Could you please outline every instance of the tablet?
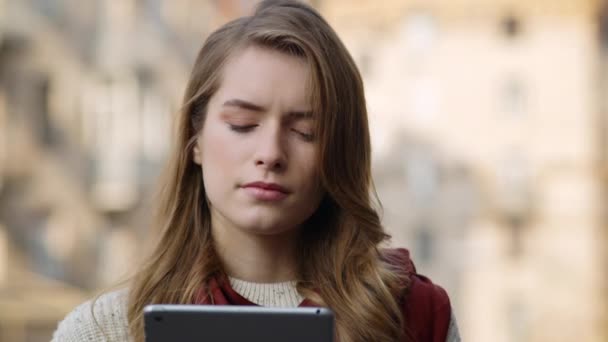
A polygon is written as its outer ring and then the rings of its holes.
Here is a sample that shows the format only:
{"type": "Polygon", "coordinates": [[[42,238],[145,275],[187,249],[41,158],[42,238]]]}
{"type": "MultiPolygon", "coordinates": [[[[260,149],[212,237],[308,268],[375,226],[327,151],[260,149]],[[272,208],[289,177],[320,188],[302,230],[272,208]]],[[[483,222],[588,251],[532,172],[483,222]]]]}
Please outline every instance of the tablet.
{"type": "Polygon", "coordinates": [[[271,308],[256,306],[224,306],[202,305],[149,305],[144,308],[144,318],[146,342],[234,342],[253,341],[276,342],[333,342],[334,328],[334,319],[333,314],[328,308],[271,308]]]}

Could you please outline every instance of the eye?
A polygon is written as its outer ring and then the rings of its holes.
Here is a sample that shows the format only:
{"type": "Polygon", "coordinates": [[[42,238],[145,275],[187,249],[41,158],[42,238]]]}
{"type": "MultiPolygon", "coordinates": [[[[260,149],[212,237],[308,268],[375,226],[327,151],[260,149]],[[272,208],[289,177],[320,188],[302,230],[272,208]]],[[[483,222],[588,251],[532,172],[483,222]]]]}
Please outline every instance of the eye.
{"type": "Polygon", "coordinates": [[[258,125],[238,125],[228,124],[230,129],[233,131],[240,133],[245,133],[250,131],[258,125]]]}
{"type": "Polygon", "coordinates": [[[292,129],[292,131],[299,135],[302,139],[308,142],[312,142],[314,139],[314,134],[310,133],[306,133],[302,131],[296,129],[292,129]]]}

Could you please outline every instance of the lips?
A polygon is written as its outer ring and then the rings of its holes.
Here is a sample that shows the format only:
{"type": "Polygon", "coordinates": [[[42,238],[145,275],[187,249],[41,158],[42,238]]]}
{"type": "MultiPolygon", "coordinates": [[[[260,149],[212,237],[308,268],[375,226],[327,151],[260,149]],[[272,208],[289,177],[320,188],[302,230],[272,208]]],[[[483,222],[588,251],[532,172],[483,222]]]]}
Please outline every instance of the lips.
{"type": "Polygon", "coordinates": [[[246,184],[242,187],[247,188],[258,188],[263,190],[267,190],[276,191],[286,194],[290,193],[289,192],[286,188],[278,184],[274,183],[257,182],[253,182],[251,183],[246,184]]]}
{"type": "Polygon", "coordinates": [[[242,187],[247,193],[250,196],[254,199],[258,201],[263,201],[267,202],[272,201],[278,201],[282,200],[287,197],[290,191],[284,187],[275,183],[256,182],[252,182],[244,185],[242,187]]]}

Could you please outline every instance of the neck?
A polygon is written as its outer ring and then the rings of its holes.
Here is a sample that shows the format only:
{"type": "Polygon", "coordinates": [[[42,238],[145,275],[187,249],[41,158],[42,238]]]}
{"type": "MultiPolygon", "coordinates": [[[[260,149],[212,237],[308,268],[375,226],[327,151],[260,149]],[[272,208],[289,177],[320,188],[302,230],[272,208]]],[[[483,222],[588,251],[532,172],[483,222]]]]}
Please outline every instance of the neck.
{"type": "Polygon", "coordinates": [[[290,281],[297,278],[297,266],[295,253],[298,230],[296,229],[285,233],[272,235],[262,235],[242,230],[235,227],[211,225],[216,250],[226,272],[229,276],[246,281],[260,283],[268,283],[290,281]]]}

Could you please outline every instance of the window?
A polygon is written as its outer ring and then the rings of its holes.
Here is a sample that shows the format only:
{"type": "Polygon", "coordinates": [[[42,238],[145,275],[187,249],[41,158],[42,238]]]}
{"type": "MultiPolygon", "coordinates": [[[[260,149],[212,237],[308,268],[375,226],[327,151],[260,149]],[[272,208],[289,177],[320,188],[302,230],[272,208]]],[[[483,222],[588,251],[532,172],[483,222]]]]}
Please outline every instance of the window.
{"type": "Polygon", "coordinates": [[[99,209],[110,211],[120,211],[128,209],[134,203],[137,198],[135,186],[137,178],[137,160],[139,149],[140,125],[137,101],[139,90],[136,82],[131,77],[124,77],[119,79],[109,78],[105,80],[99,80],[92,85],[85,99],[84,128],[85,138],[89,146],[93,161],[92,188],[93,199],[99,209]]]}
{"type": "Polygon", "coordinates": [[[5,284],[8,279],[8,270],[10,261],[9,256],[9,244],[11,244],[8,234],[4,227],[0,221],[0,284],[5,284]]]}
{"type": "Polygon", "coordinates": [[[441,95],[439,85],[432,77],[427,77],[421,76],[409,82],[409,86],[407,91],[408,115],[412,117],[417,123],[426,126],[434,123],[434,122],[440,114],[441,100],[441,95]]]}
{"type": "Polygon", "coordinates": [[[177,34],[177,36],[188,39],[189,38],[199,37],[202,33],[206,32],[210,24],[218,14],[218,6],[227,6],[226,1],[220,1],[216,2],[206,1],[176,0],[171,1],[153,0],[147,0],[153,4],[148,5],[153,7],[157,14],[161,25],[170,31],[170,34],[177,34]]]}
{"type": "Polygon", "coordinates": [[[42,73],[20,70],[22,68],[17,68],[13,79],[8,82],[7,90],[12,91],[13,99],[13,109],[8,113],[19,116],[24,120],[40,143],[45,144],[50,144],[53,138],[49,113],[49,101],[48,103],[50,85],[49,80],[47,75],[42,73]]]}
{"type": "Polygon", "coordinates": [[[600,37],[602,45],[604,49],[608,49],[608,2],[604,2],[601,9],[600,8],[599,21],[600,37]]]}
{"type": "Polygon", "coordinates": [[[508,332],[506,333],[511,337],[507,340],[514,341],[525,341],[529,340],[529,317],[528,310],[522,300],[523,295],[514,295],[507,304],[506,313],[506,319],[508,332]]]}
{"type": "Polygon", "coordinates": [[[416,249],[416,260],[422,264],[427,264],[425,265],[432,264],[435,247],[435,237],[431,227],[425,224],[422,224],[415,230],[414,235],[414,241],[416,249]]]}
{"type": "Polygon", "coordinates": [[[429,51],[435,43],[437,36],[437,30],[435,18],[430,13],[423,11],[414,11],[407,16],[403,24],[402,31],[402,35],[409,53],[415,54],[423,54],[429,51]]]}
{"type": "MultiPolygon", "coordinates": [[[[0,194],[2,193],[4,182],[4,178],[5,168],[7,163],[8,141],[8,122],[6,112],[6,108],[5,95],[3,90],[0,86],[0,194]]],[[[2,226],[0,222],[0,235],[2,234],[2,226]]],[[[2,262],[0,259],[0,268],[2,267],[2,262]]],[[[2,243],[1,241],[2,237],[0,236],[0,244],[2,243]]],[[[0,270],[0,276],[3,271],[0,270]]],[[[2,257],[0,254],[0,258],[2,257]]],[[[1,275],[0,280],[1,282],[1,275]]]]}
{"type": "Polygon", "coordinates": [[[48,101],[50,85],[49,78],[45,75],[37,75],[32,80],[30,87],[30,99],[34,116],[32,123],[35,127],[36,132],[41,142],[48,145],[54,142],[52,127],[49,115],[49,105],[48,101]]]}
{"type": "Polygon", "coordinates": [[[500,25],[503,36],[509,39],[514,39],[521,35],[522,31],[522,24],[520,19],[516,15],[510,14],[502,18],[500,25]]]}
{"type": "Polygon", "coordinates": [[[154,164],[162,162],[168,153],[168,144],[167,139],[161,139],[161,137],[165,137],[170,135],[170,107],[167,101],[163,95],[151,89],[146,89],[142,95],[141,126],[142,132],[141,139],[143,157],[146,161],[154,164]]]}
{"type": "Polygon", "coordinates": [[[405,168],[408,191],[412,197],[415,205],[423,208],[429,207],[433,204],[433,200],[438,190],[439,184],[439,169],[437,163],[429,153],[428,151],[415,151],[406,158],[406,163],[405,168]]]}
{"type": "Polygon", "coordinates": [[[502,84],[500,98],[502,110],[506,114],[514,116],[522,116],[526,114],[528,98],[527,89],[523,81],[519,77],[511,76],[502,84]]]}
{"type": "Polygon", "coordinates": [[[127,27],[133,24],[136,17],[136,12],[137,8],[134,0],[122,0],[120,1],[106,1],[105,5],[110,22],[112,27],[127,27]]]}
{"type": "Polygon", "coordinates": [[[498,172],[499,182],[501,190],[500,194],[503,198],[504,209],[514,215],[521,215],[527,211],[529,204],[529,200],[530,172],[527,160],[517,151],[512,152],[503,160],[498,172]]]}
{"type": "Polygon", "coordinates": [[[508,252],[511,257],[516,258],[522,255],[524,251],[523,241],[526,225],[529,218],[532,204],[530,172],[528,162],[522,155],[517,152],[512,152],[503,162],[498,172],[499,182],[499,191],[497,194],[500,205],[499,209],[509,232],[510,239],[508,252]]]}

